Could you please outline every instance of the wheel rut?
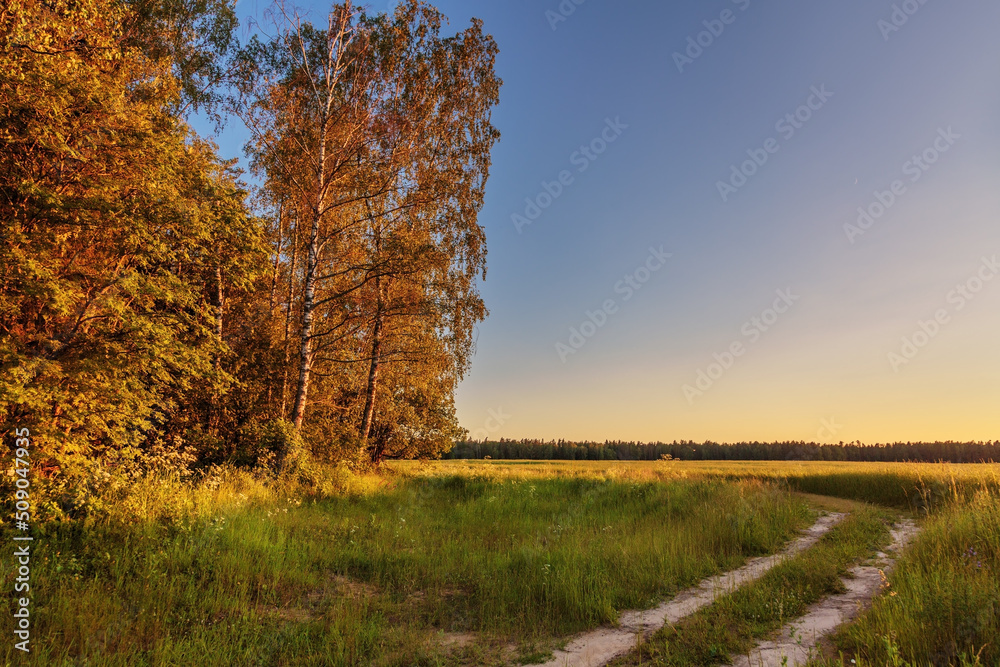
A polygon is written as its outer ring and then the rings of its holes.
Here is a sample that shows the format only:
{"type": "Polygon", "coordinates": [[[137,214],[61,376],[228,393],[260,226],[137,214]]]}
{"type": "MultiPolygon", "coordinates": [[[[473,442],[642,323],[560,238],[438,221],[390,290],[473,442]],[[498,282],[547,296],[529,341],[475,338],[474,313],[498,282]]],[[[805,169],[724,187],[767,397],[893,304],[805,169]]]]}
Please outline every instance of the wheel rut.
{"type": "Polygon", "coordinates": [[[770,556],[753,558],[740,568],[705,579],[698,585],[682,592],[670,600],[652,609],[640,611],[627,611],[620,614],[618,627],[602,627],[582,634],[571,640],[564,649],[555,651],[552,660],[528,667],[600,667],[636,648],[637,639],[646,639],[666,624],[676,622],[710,604],[717,598],[759,578],[775,566],[811,547],[826,533],[847,515],[837,512],[823,515],[799,537],[793,540],[777,553],[770,556]]]}
{"type": "Polygon", "coordinates": [[[848,576],[842,580],[847,590],[843,593],[827,597],[810,606],[804,615],[784,627],[776,639],[760,642],[748,655],[733,657],[732,667],[778,667],[803,665],[815,657],[820,640],[830,634],[839,626],[856,618],[863,608],[867,607],[884,586],[884,574],[889,572],[895,564],[896,557],[920,530],[912,520],[898,522],[892,529],[892,542],[888,549],[889,553],[879,552],[872,563],[851,568],[848,576]]]}

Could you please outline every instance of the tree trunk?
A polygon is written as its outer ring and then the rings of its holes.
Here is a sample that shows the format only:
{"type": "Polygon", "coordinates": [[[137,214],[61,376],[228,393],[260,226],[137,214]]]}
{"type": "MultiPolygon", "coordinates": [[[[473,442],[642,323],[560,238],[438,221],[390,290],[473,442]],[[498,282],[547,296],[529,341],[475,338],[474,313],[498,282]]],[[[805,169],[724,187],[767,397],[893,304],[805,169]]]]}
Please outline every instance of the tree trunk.
{"type": "MultiPolygon", "coordinates": [[[[224,295],[223,291],[222,274],[221,264],[217,264],[215,268],[215,291],[213,295],[213,305],[215,309],[215,332],[218,343],[222,346],[223,340],[223,299],[224,295]]],[[[221,367],[221,358],[222,354],[220,350],[215,359],[215,369],[218,371],[221,367]]]]}
{"type": "Polygon", "coordinates": [[[277,242],[272,270],[272,279],[269,302],[269,312],[273,318],[273,313],[276,303],[278,278],[280,263],[280,258],[284,240],[283,213],[283,202],[279,207],[277,223],[277,242]]]}
{"type": "MultiPolygon", "coordinates": [[[[319,261],[320,241],[320,230],[322,219],[326,212],[327,196],[327,142],[330,119],[330,109],[333,99],[333,88],[327,90],[327,100],[320,127],[317,167],[317,185],[311,213],[312,217],[307,257],[307,263],[303,299],[303,309],[300,354],[301,355],[298,385],[293,412],[293,422],[297,431],[301,431],[307,402],[312,362],[312,345],[313,317],[316,303],[315,292],[319,261]]],[[[348,0],[345,8],[351,7],[348,0]]]]}
{"type": "MultiPolygon", "coordinates": [[[[274,310],[276,306],[281,253],[284,241],[283,212],[283,201],[279,206],[277,221],[277,240],[272,271],[272,277],[269,301],[268,315],[270,320],[274,320],[274,310]]],[[[266,403],[268,412],[273,414],[273,397],[275,386],[274,379],[272,375],[268,380],[267,385],[267,394],[266,403]]]]}
{"type": "Polygon", "coordinates": [[[296,216],[295,226],[292,232],[292,254],[290,263],[288,289],[285,316],[283,345],[284,357],[280,414],[282,418],[286,417],[289,387],[289,368],[291,359],[290,346],[290,336],[292,309],[298,254],[298,217],[296,216]]]}
{"type": "MultiPolygon", "coordinates": [[[[375,281],[376,308],[372,336],[372,344],[369,371],[364,409],[360,435],[362,446],[367,448],[373,418],[380,363],[384,305],[382,291],[382,280],[380,275],[376,274],[375,281]]],[[[369,220],[372,227],[376,263],[381,254],[381,228],[373,214],[370,201],[366,199],[365,204],[369,220]]]]}
{"type": "MultiPolygon", "coordinates": [[[[223,289],[221,264],[217,263],[215,269],[215,288],[212,295],[212,301],[215,312],[215,335],[220,348],[215,355],[214,368],[217,373],[221,370],[223,335],[223,289]]],[[[217,428],[221,418],[220,397],[217,390],[213,392],[209,425],[213,428],[217,428]]]]}
{"type": "Polygon", "coordinates": [[[313,317],[315,308],[315,295],[316,277],[319,260],[319,250],[320,212],[317,207],[313,212],[308,250],[303,301],[302,329],[300,337],[300,363],[298,384],[293,411],[293,420],[296,430],[301,430],[306,406],[311,373],[313,317]]]}
{"type": "Polygon", "coordinates": [[[372,351],[366,393],[366,399],[361,430],[361,440],[363,445],[367,445],[372,423],[380,364],[381,344],[381,337],[383,321],[382,302],[380,287],[380,280],[376,277],[376,288],[378,292],[378,302],[373,330],[372,351]]]}
{"type": "Polygon", "coordinates": [[[381,464],[383,459],[385,448],[384,440],[376,436],[375,440],[376,440],[374,447],[371,452],[370,457],[371,462],[377,466],[381,464]]]}

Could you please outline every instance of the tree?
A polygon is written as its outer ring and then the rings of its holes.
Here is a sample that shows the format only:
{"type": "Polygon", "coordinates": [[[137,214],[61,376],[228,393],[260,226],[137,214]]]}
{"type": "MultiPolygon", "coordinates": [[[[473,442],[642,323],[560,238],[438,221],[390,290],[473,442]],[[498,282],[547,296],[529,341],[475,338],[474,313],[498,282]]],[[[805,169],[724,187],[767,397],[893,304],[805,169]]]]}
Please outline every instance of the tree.
{"type": "Polygon", "coordinates": [[[292,415],[296,428],[301,428],[308,398],[316,338],[326,334],[315,332],[315,311],[322,302],[316,291],[329,276],[323,276],[323,269],[333,261],[344,220],[341,209],[354,203],[354,197],[347,197],[340,185],[348,176],[355,155],[367,136],[366,129],[372,113],[365,103],[373,74],[367,67],[367,34],[356,24],[357,14],[349,3],[334,7],[325,30],[318,30],[280,7],[284,23],[280,35],[266,43],[255,37],[240,53],[233,81],[237,92],[229,108],[243,120],[254,136],[251,146],[255,168],[265,175],[271,188],[285,196],[306,226],[302,235],[304,249],[298,379],[292,415]]]}
{"type": "Polygon", "coordinates": [[[200,384],[222,394],[230,378],[218,362],[225,349],[219,330],[224,303],[217,296],[250,280],[262,249],[258,223],[246,211],[242,193],[210,144],[197,140],[175,114],[181,91],[169,60],[149,57],[126,32],[134,18],[128,5],[100,0],[46,3],[16,0],[0,13],[0,214],[3,220],[0,254],[0,412],[4,429],[30,426],[50,470],[64,473],[142,445],[158,435],[200,384]]]}
{"type": "Polygon", "coordinates": [[[235,0],[127,0],[129,10],[122,27],[124,45],[137,49],[151,59],[168,62],[180,91],[174,107],[181,116],[188,111],[213,110],[221,99],[218,87],[224,79],[227,66],[224,60],[233,42],[233,34],[238,24],[234,8],[235,0]]]}
{"type": "MultiPolygon", "coordinates": [[[[500,81],[494,76],[495,42],[483,35],[479,21],[450,39],[439,36],[443,17],[435,10],[415,1],[400,7],[393,18],[378,17],[374,32],[380,71],[385,72],[382,136],[364,157],[367,171],[358,188],[365,197],[369,264],[365,267],[365,275],[374,275],[373,295],[361,303],[368,303],[368,374],[360,431],[361,443],[367,443],[374,417],[380,370],[384,364],[425,364],[448,386],[444,393],[450,397],[471,361],[473,326],[487,314],[477,290],[477,277],[485,275],[485,236],[477,221],[489,168],[489,151],[499,135],[490,122],[490,111],[498,101],[500,81]]],[[[368,449],[377,461],[385,447],[376,443],[368,449]]]]}
{"type": "Polygon", "coordinates": [[[386,397],[406,397],[415,386],[436,386],[434,405],[450,405],[450,397],[471,356],[473,326],[486,315],[475,281],[485,273],[485,237],[477,221],[489,167],[489,151],[499,135],[490,122],[490,111],[497,102],[500,83],[493,71],[496,46],[478,21],[455,37],[441,38],[442,15],[426,4],[413,0],[398,7],[393,17],[363,15],[347,4],[335,6],[321,31],[283,10],[279,35],[268,43],[254,40],[241,52],[236,83],[239,94],[231,106],[255,136],[248,147],[274,201],[296,220],[291,249],[285,246],[289,285],[296,294],[284,304],[286,316],[298,312],[298,379],[291,416],[299,430],[317,377],[327,393],[319,401],[342,419],[353,419],[363,444],[375,425],[382,370],[386,364],[403,364],[411,372],[391,374],[392,378],[410,378],[411,387],[386,385],[386,397]],[[413,370],[424,367],[441,381],[417,383],[413,370]]]}

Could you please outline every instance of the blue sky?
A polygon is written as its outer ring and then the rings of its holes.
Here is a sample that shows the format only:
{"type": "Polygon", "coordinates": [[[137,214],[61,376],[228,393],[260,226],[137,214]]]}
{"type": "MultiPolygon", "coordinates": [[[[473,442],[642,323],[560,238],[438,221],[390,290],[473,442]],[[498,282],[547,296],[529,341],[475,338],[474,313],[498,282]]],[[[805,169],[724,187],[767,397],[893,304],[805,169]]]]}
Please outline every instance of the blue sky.
{"type": "MultiPolygon", "coordinates": [[[[476,436],[585,439],[844,440],[994,439],[1000,437],[1000,345],[1000,270],[992,259],[1000,256],[1000,40],[1000,4],[988,0],[864,1],[719,0],[681,3],[585,1],[581,4],[555,0],[443,0],[436,3],[457,30],[480,16],[501,47],[496,69],[505,82],[493,120],[501,131],[480,223],[488,230],[489,272],[482,291],[492,315],[479,327],[477,357],[457,396],[461,423],[476,436]]],[[[218,139],[224,155],[239,156],[244,135],[233,125],[218,139]]],[[[267,6],[241,0],[238,9],[246,17],[267,6]]],[[[329,5],[303,7],[320,20],[329,5]]]]}

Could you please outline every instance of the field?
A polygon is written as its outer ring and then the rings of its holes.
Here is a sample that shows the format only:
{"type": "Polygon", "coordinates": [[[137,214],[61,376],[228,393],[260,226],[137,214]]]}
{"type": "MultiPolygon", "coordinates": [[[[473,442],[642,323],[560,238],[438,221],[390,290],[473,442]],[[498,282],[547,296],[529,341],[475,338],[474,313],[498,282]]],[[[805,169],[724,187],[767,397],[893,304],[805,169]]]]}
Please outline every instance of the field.
{"type": "MultiPolygon", "coordinates": [[[[98,518],[43,527],[34,544],[32,563],[33,615],[32,664],[59,665],[496,665],[542,661],[577,632],[615,623],[620,610],[649,608],[710,575],[733,569],[752,557],[773,553],[824,510],[847,512],[848,517],[814,547],[643,643],[620,664],[719,664],[781,626],[810,603],[836,591],[847,566],[866,559],[887,543],[888,525],[902,514],[917,518],[923,528],[869,612],[836,635],[816,665],[1000,665],[1000,536],[999,465],[690,462],[449,462],[393,464],[379,476],[345,476],[336,493],[319,494],[288,480],[263,481],[243,472],[225,471],[196,483],[148,479],[117,509],[98,518]]],[[[24,663],[8,641],[2,653],[7,665],[24,663]]],[[[12,610],[13,568],[7,568],[3,591],[12,610]]]]}

